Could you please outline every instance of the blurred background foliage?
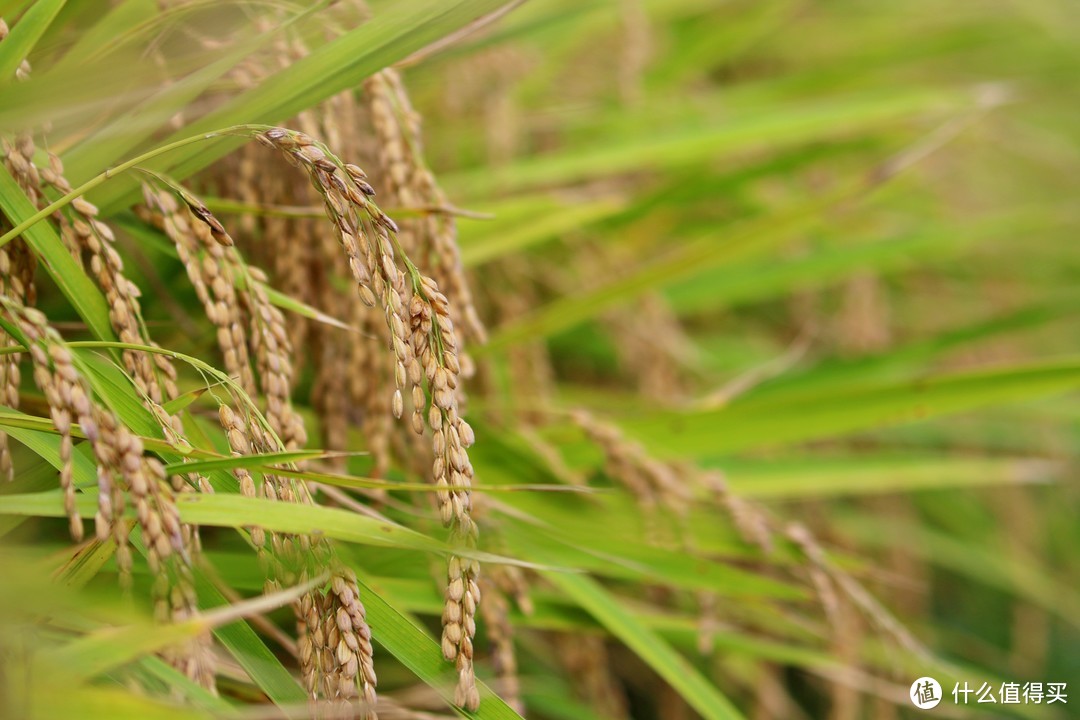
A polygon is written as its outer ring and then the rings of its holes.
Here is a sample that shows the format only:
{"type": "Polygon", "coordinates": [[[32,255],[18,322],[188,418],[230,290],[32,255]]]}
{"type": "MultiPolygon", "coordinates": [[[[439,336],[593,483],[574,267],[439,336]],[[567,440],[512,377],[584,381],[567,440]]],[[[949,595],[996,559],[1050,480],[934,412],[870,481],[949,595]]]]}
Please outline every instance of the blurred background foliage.
{"type": "MultiPolygon", "coordinates": [[[[423,122],[425,154],[451,204],[470,212],[458,219],[460,252],[490,338],[469,348],[480,368],[468,390],[485,550],[528,562],[532,607],[510,611],[523,703],[529,718],[913,718],[907,685],[922,674],[946,685],[945,713],[953,682],[1069,682],[1080,676],[1076,455],[1080,446],[1077,169],[1080,165],[1080,8],[1065,0],[882,3],[863,0],[534,0],[459,38],[455,36],[501,2],[370,2],[370,20],[354,29],[339,4],[0,1],[16,40],[20,17],[55,12],[36,37],[27,39],[32,81],[0,86],[0,130],[41,132],[76,184],[150,147],[237,122],[288,123],[292,117],[397,62],[423,122]],[[723,476],[733,495],[759,507],[774,539],[770,550],[739,538],[730,508],[698,486],[686,512],[636,499],[569,415],[575,408],[612,425],[684,479],[723,476]],[[265,15],[316,50],[285,59],[251,88],[230,81],[229,69],[268,52],[252,18],[265,15]],[[521,486],[575,486],[595,492],[542,492],[521,486]],[[817,542],[801,545],[791,523],[809,528],[817,542]]],[[[262,624],[222,618],[218,698],[207,694],[152,654],[171,638],[140,630],[142,596],[120,601],[108,549],[69,546],[62,520],[47,429],[7,418],[18,447],[16,482],[0,489],[5,581],[0,583],[4,681],[37,698],[40,717],[276,717],[265,703],[303,707],[288,652],[262,624]]],[[[431,639],[443,603],[430,548],[355,528],[344,513],[270,517],[266,508],[224,503],[200,510],[208,569],[198,589],[205,608],[259,593],[263,573],[234,529],[258,521],[283,531],[294,521],[334,538],[364,584],[386,716],[412,708],[451,712],[426,686],[445,688],[448,674],[431,639]]],[[[130,176],[108,181],[88,195],[121,230],[120,244],[157,343],[216,363],[213,333],[179,264],[127,208],[139,198],[130,176]]],[[[227,178],[212,165],[242,142],[229,137],[184,148],[146,164],[194,187],[226,225],[242,221],[227,178]]],[[[425,493],[390,488],[385,517],[442,542],[425,493]]],[[[91,338],[70,299],[42,282],[39,305],[70,340],[91,338]]],[[[952,716],[1068,717],[1067,706],[954,707],[952,716]]],[[[205,395],[190,408],[207,448],[222,447],[205,395]]],[[[297,405],[315,428],[311,366],[301,361],[297,405]]],[[[503,689],[488,660],[487,630],[480,624],[480,676],[503,689]]],[[[41,395],[27,381],[22,411],[47,417],[41,395]]],[[[350,478],[368,475],[372,461],[360,454],[348,460],[350,478]]],[[[424,480],[396,464],[390,482],[424,480]]],[[[351,429],[349,449],[366,450],[364,432],[351,429]]],[[[206,385],[196,372],[185,371],[185,391],[206,385]]],[[[485,699],[480,716],[513,711],[485,699]]],[[[260,249],[240,243],[255,265],[260,249]]]]}

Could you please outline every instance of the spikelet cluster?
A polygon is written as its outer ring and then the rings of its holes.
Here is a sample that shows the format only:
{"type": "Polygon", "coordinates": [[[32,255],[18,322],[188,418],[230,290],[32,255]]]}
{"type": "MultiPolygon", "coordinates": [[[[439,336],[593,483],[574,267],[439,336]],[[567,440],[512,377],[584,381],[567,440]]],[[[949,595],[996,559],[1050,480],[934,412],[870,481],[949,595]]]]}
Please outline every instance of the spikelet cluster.
{"type": "MultiPolygon", "coordinates": [[[[299,448],[307,441],[303,423],[291,404],[293,373],[291,345],[282,313],[269,300],[262,271],[243,265],[226,230],[200,202],[185,191],[173,192],[145,187],[144,192],[151,221],[160,226],[175,244],[209,319],[217,328],[218,342],[229,371],[249,395],[265,399],[265,425],[261,418],[246,418],[226,404],[219,405],[219,419],[234,457],[299,448]]],[[[313,703],[321,699],[329,704],[336,717],[375,718],[375,682],[370,637],[354,574],[343,568],[334,574],[329,591],[311,590],[295,604],[301,672],[313,703]]],[[[266,532],[260,527],[249,527],[251,540],[268,574],[267,591],[307,580],[318,568],[339,566],[328,543],[323,538],[266,532]]],[[[305,483],[267,472],[258,486],[249,470],[234,468],[241,495],[283,502],[312,503],[312,499],[305,483]]]]}
{"type": "Polygon", "coordinates": [[[456,338],[448,310],[449,304],[432,279],[424,277],[409,303],[409,333],[394,337],[407,342],[413,356],[409,372],[414,411],[411,422],[414,432],[422,435],[426,424],[432,431],[434,458],[432,473],[436,486],[441,518],[444,525],[454,527],[464,536],[474,535],[476,530],[470,515],[471,502],[469,489],[474,476],[467,450],[476,440],[472,429],[459,415],[457,392],[461,370],[456,349],[456,338]],[[430,404],[426,404],[421,375],[431,393],[430,404]]]}
{"type": "MultiPolygon", "coordinates": [[[[341,291],[334,281],[349,275],[334,229],[317,218],[268,214],[244,214],[237,238],[251,258],[270,271],[275,288],[353,326],[355,333],[297,317],[289,323],[289,337],[294,347],[310,347],[310,357],[298,356],[297,362],[310,361],[314,371],[310,402],[318,417],[322,448],[333,451],[348,450],[348,427],[360,423],[374,467],[368,473],[380,477],[389,466],[392,427],[389,402],[380,390],[392,376],[392,368],[371,338],[386,335],[378,313],[361,304],[355,294],[341,291]]],[[[247,205],[307,208],[319,199],[305,179],[285,173],[265,173],[265,155],[258,146],[246,145],[224,163],[218,181],[223,192],[237,197],[247,205]]],[[[309,136],[323,137],[351,158],[358,153],[359,126],[354,92],[344,92],[327,100],[317,109],[302,111],[294,121],[309,136]]],[[[253,56],[230,72],[240,87],[249,87],[266,77],[275,65],[281,67],[308,54],[302,39],[277,34],[271,42],[274,51],[266,59],[253,56]]],[[[345,25],[357,23],[355,3],[339,3],[330,13],[340,12],[345,25]]],[[[276,24],[267,16],[256,19],[260,31],[270,33],[276,24]]],[[[344,470],[345,456],[324,459],[325,464],[344,470]]]]}
{"type": "MultiPolygon", "coordinates": [[[[361,420],[377,461],[376,473],[386,470],[392,448],[404,456],[427,457],[438,485],[439,512],[458,543],[474,548],[478,531],[470,516],[473,470],[466,451],[475,438],[458,411],[463,397],[460,377],[471,373],[471,362],[463,351],[464,338],[481,339],[484,333],[469,298],[457,253],[452,216],[441,211],[447,204],[428,171],[413,184],[414,200],[394,190],[395,203],[436,209],[402,235],[431,269],[432,277],[421,276],[398,243],[398,226],[368,199],[374,192],[357,166],[342,164],[309,139],[318,133],[344,148],[350,133],[335,132],[334,122],[309,112],[298,121],[307,134],[267,132],[261,139],[283,151],[305,170],[334,221],[334,233],[307,219],[288,219],[289,229],[302,228],[315,242],[287,242],[270,251],[277,271],[295,267],[285,291],[315,288],[316,303],[361,328],[362,343],[345,335],[346,353],[317,342],[316,406],[324,420],[324,431],[337,433],[327,446],[345,448],[344,426],[358,419],[344,399],[362,397],[365,405],[361,420]],[[401,443],[410,435],[393,431],[390,416],[403,417],[411,400],[412,427],[420,437],[431,432],[431,444],[421,453],[401,443]],[[359,286],[354,301],[343,302],[327,276],[350,274],[359,286]],[[372,334],[389,344],[390,353],[370,352],[372,334]],[[379,376],[395,379],[394,393],[382,393],[379,376]],[[364,365],[366,385],[351,380],[364,365]],[[453,307],[440,290],[440,283],[456,299],[453,307]]],[[[203,205],[181,190],[177,195],[146,187],[147,217],[165,232],[175,245],[216,334],[228,370],[248,396],[262,399],[265,423],[222,404],[219,416],[234,455],[268,452],[303,446],[307,435],[290,402],[294,372],[291,344],[314,324],[286,325],[280,311],[268,301],[265,275],[242,264],[225,229],[203,205]]],[[[194,602],[173,564],[197,548],[198,536],[167,511],[174,491],[211,490],[204,477],[170,487],[160,462],[144,457],[142,444],[111,416],[77,418],[73,409],[57,405],[56,424],[88,422],[116,452],[115,472],[102,474],[97,529],[118,540],[121,572],[130,572],[131,550],[119,537],[127,529],[118,521],[125,503],[134,505],[151,546],[151,565],[170,579],[154,583],[157,602],[177,618],[196,611],[194,602]],[[171,543],[167,556],[155,533],[160,524],[171,543]]],[[[338,704],[335,712],[373,717],[375,679],[368,631],[354,575],[338,569],[327,587],[309,593],[296,605],[302,669],[310,693],[338,704]]],[[[52,217],[74,259],[85,265],[106,296],[114,329],[124,343],[150,345],[138,303],[139,289],[125,278],[111,229],[98,219],[98,209],[80,198],[52,217]]],[[[457,556],[449,561],[444,636],[445,655],[457,661],[460,677],[458,704],[475,709],[479,701],[471,662],[479,593],[477,561],[457,556]]],[[[271,571],[270,587],[303,580],[317,565],[337,566],[324,539],[250,530],[252,539],[271,571]]],[[[148,406],[178,438],[184,430],[160,405],[177,395],[176,375],[165,356],[125,349],[121,359],[148,406]]],[[[249,471],[234,469],[242,494],[289,502],[312,502],[305,484],[267,473],[258,484],[249,471]]],[[[421,168],[418,121],[395,77],[395,102],[404,101],[407,112],[391,119],[404,139],[394,160],[399,187],[406,188],[402,167],[421,168]]],[[[47,168],[34,168],[32,143],[20,154],[31,177],[24,190],[38,207],[43,207],[42,187],[66,195],[71,189],[58,159],[50,156],[47,168]]],[[[335,100],[342,119],[360,107],[344,94],[335,100]]],[[[15,357],[2,386],[18,388],[18,361],[15,357]]],[[[55,376],[70,376],[63,354],[56,351],[55,376]]],[[[75,493],[68,464],[65,498],[73,511],[75,493]]],[[[17,265],[18,241],[7,246],[8,265],[17,265]]],[[[28,294],[6,285],[3,290],[25,303],[28,294]]],[[[296,196],[296,183],[280,182],[283,194],[296,196]]],[[[249,164],[247,178],[261,172],[257,164],[249,164]]],[[[273,238],[296,238],[291,232],[273,232],[273,238]]],[[[252,192],[250,202],[265,201],[266,195],[252,192]]],[[[82,523],[72,519],[73,532],[82,532],[82,523]]],[[[4,273],[5,284],[20,273],[4,273]]],[[[70,459],[70,431],[64,448],[70,459]]]]}
{"type": "MultiPolygon", "coordinates": [[[[133,504],[146,547],[147,561],[154,576],[153,589],[156,618],[160,621],[188,619],[197,615],[197,603],[190,574],[190,556],[199,549],[197,527],[181,524],[170,490],[191,490],[176,476],[171,489],[162,464],[156,458],[144,456],[141,440],[93,401],[86,383],[75,369],[70,352],[38,312],[28,307],[34,303],[34,258],[23,238],[16,238],[0,250],[0,290],[6,311],[23,332],[34,365],[34,381],[45,394],[53,421],[60,433],[61,483],[72,536],[81,539],[84,527],[75,510],[75,491],[72,474],[72,423],[77,423],[91,444],[98,469],[99,500],[94,529],[99,540],[114,539],[122,585],[129,586],[132,557],[127,538],[130,524],[121,517],[126,503],[133,504]]],[[[112,325],[121,342],[151,345],[142,323],[138,301],[139,291],[123,274],[123,263],[113,247],[112,229],[97,219],[98,209],[81,197],[52,215],[67,249],[81,266],[84,252],[90,259],[91,275],[104,292],[112,325]]],[[[46,188],[67,195],[71,190],[59,158],[49,153],[38,153],[31,135],[0,139],[5,168],[32,204],[41,210],[48,202],[46,188]],[[48,159],[44,165],[37,165],[39,155],[48,159]]],[[[178,395],[175,370],[166,356],[123,349],[121,358],[144,401],[169,436],[179,437],[183,431],[178,419],[162,409],[161,403],[178,395]]],[[[214,666],[209,633],[204,633],[163,652],[170,662],[205,687],[214,690],[214,666]]],[[[20,354],[9,354],[0,363],[0,402],[16,408],[19,400],[20,354]]],[[[9,478],[14,474],[5,436],[0,437],[0,473],[9,478]]],[[[26,80],[31,67],[24,59],[16,72],[16,80],[26,80]]],[[[8,27],[0,18],[0,42],[8,35],[8,27]]],[[[194,482],[208,488],[205,478],[192,476],[194,482]]],[[[18,344],[4,333],[4,345],[18,344]]]]}
{"type": "MultiPolygon", "coordinates": [[[[105,295],[111,325],[122,343],[151,345],[142,320],[138,287],[124,275],[123,261],[113,245],[115,239],[112,229],[98,218],[98,208],[79,196],[66,208],[54,214],[54,219],[60,227],[62,239],[75,259],[82,264],[84,252],[88,257],[92,276],[105,295]]],[[[35,164],[36,147],[30,135],[21,135],[13,142],[5,138],[0,141],[6,167],[34,205],[40,208],[46,204],[45,188],[51,188],[63,195],[73,190],[65,176],[62,162],[55,154],[47,153],[48,162],[40,167],[35,164]]],[[[178,420],[169,417],[157,407],[166,400],[176,397],[176,372],[167,356],[124,349],[122,356],[125,367],[149,409],[162,419],[170,432],[181,433],[178,420]]]]}
{"type": "MultiPolygon", "coordinates": [[[[453,210],[424,161],[420,121],[395,70],[384,70],[366,81],[361,103],[349,92],[326,101],[327,113],[303,112],[296,121],[303,133],[276,128],[258,137],[307,173],[308,184],[265,170],[255,147],[241,151],[231,185],[247,205],[307,205],[320,198],[332,224],[301,217],[244,217],[280,290],[351,324],[354,335],[307,321],[288,323],[269,299],[266,275],[244,263],[225,229],[203,204],[188,195],[146,187],[147,216],[171,238],[216,335],[226,368],[262,411],[221,404],[218,417],[234,457],[303,447],[308,435],[291,402],[299,362],[313,363],[313,406],[320,417],[324,448],[346,450],[348,425],[360,424],[375,464],[371,474],[384,475],[394,453],[431,474],[440,517],[462,550],[448,558],[441,647],[459,672],[455,703],[473,711],[480,704],[473,667],[477,612],[483,612],[502,695],[521,708],[508,597],[525,609],[524,581],[517,568],[500,568],[482,579],[472,552],[479,538],[470,489],[475,479],[468,451],[476,438],[463,418],[464,382],[475,370],[465,347],[485,337],[459,256],[453,210]],[[373,203],[374,183],[393,205],[419,214],[396,223],[373,203]],[[344,163],[314,136],[378,173],[372,184],[359,166],[344,163]],[[357,293],[338,293],[332,279],[351,276],[357,293]],[[365,145],[354,130],[369,122],[374,142],[365,145]],[[391,421],[409,414],[410,435],[391,421]],[[292,353],[301,345],[312,349],[307,360],[292,353]]],[[[121,577],[129,583],[132,559],[124,507],[133,507],[147,545],[158,618],[184,619],[197,612],[188,562],[199,541],[195,529],[180,524],[173,493],[193,488],[165,477],[164,467],[112,413],[96,404],[70,353],[33,304],[33,256],[20,238],[0,248],[0,295],[27,342],[4,336],[6,347],[25,344],[61,440],[61,483],[72,535],[81,538],[71,460],[75,433],[86,435],[98,468],[99,502],[94,525],[98,538],[116,540],[121,577]]],[[[325,567],[332,568],[326,584],[307,593],[295,605],[301,678],[320,715],[374,717],[377,694],[370,633],[355,574],[336,563],[330,544],[320,537],[271,533],[256,526],[247,529],[274,588],[303,581],[325,567]]],[[[645,507],[686,512],[693,490],[703,489],[726,507],[743,536],[768,551],[772,541],[769,518],[729,493],[720,476],[694,473],[650,457],[613,427],[582,413],[574,420],[603,451],[607,474],[626,485],[645,507]]],[[[66,246],[104,291],[115,333],[126,343],[150,344],[140,313],[138,288],[127,279],[110,229],[81,197],[52,217],[66,246]]],[[[649,297],[633,311],[610,316],[621,357],[645,394],[664,399],[678,391],[677,320],[649,297]]],[[[608,717],[630,716],[603,639],[574,637],[560,651],[573,679],[608,717]]],[[[177,436],[184,430],[160,405],[178,395],[175,370],[163,355],[123,349],[120,357],[150,410],[177,436]]],[[[37,168],[33,141],[1,139],[4,163],[36,207],[44,207],[46,189],[64,194],[72,190],[56,157],[37,168]]],[[[626,36],[618,85],[627,103],[635,102],[649,33],[638,0],[625,0],[626,36]]],[[[289,503],[314,502],[306,484],[271,472],[260,475],[233,468],[242,495],[289,503]]],[[[485,92],[491,158],[504,162],[512,155],[517,124],[508,94],[485,92]]],[[[508,350],[515,385],[543,395],[553,373],[542,342],[508,350]]],[[[867,607],[802,528],[789,536],[811,561],[810,574],[824,597],[838,587],[867,607]]],[[[0,354],[0,405],[19,403],[19,354],[0,354]]],[[[176,651],[169,659],[209,687],[213,669],[196,646],[176,651]]],[[[534,301],[523,292],[494,300],[491,315],[502,320],[525,311],[534,301]]],[[[520,256],[489,265],[512,285],[537,273],[520,256]]],[[[281,34],[272,42],[281,68],[307,52],[299,40],[281,34]]],[[[243,87],[265,78],[268,70],[255,61],[242,64],[232,75],[243,87]]],[[[715,596],[703,596],[703,637],[716,627],[715,596]]],[[[6,439],[0,432],[0,475],[13,474],[6,439]]],[[[506,57],[488,59],[495,73],[505,75],[506,57]]],[[[195,476],[190,484],[209,492],[207,480],[195,476]]],[[[23,79],[31,68],[23,61],[15,75],[23,79]]],[[[0,19],[0,41],[8,32],[0,19]]]]}
{"type": "MultiPolygon", "coordinates": [[[[122,259],[115,248],[112,229],[97,218],[98,208],[79,196],[69,206],[53,214],[66,246],[81,266],[84,254],[89,258],[90,274],[103,292],[109,311],[110,323],[122,343],[153,345],[142,321],[138,287],[124,275],[122,259]]],[[[169,357],[163,354],[124,349],[121,354],[124,365],[146,407],[158,421],[167,437],[183,444],[183,428],[179,418],[166,411],[161,403],[177,396],[179,392],[176,383],[177,373],[169,357]]],[[[47,164],[35,166],[35,146],[30,136],[20,136],[14,146],[6,140],[2,141],[6,164],[27,196],[40,209],[48,202],[44,190],[50,188],[67,195],[73,189],[64,175],[63,165],[58,157],[50,153],[46,154],[47,164]]],[[[171,478],[175,489],[181,492],[208,486],[206,479],[196,475],[190,476],[191,485],[186,484],[183,476],[177,475],[171,478]]],[[[15,295],[19,296],[18,287],[32,282],[32,259],[18,263],[26,277],[16,272],[15,295]]],[[[182,529],[186,544],[197,548],[199,544],[198,529],[186,524],[182,529]]],[[[20,247],[27,258],[32,258],[21,239],[11,243],[17,251],[20,247]]],[[[17,379],[17,366],[7,376],[17,379]]],[[[17,386],[13,383],[7,389],[12,393],[17,386]]],[[[1,466],[6,453],[0,452],[1,466]]]]}
{"type": "Polygon", "coordinates": [[[394,248],[389,235],[398,229],[392,220],[367,199],[375,193],[366,180],[366,175],[358,166],[342,164],[305,134],[278,128],[259,135],[261,141],[283,152],[290,161],[307,172],[313,188],[322,196],[327,216],[331,219],[346,260],[348,271],[356,284],[358,296],[367,308],[381,307],[387,328],[391,331],[397,389],[391,398],[390,409],[399,418],[403,410],[403,390],[407,365],[411,360],[407,348],[399,338],[402,327],[402,298],[406,289],[405,276],[396,264],[394,248]]]}
{"type": "Polygon", "coordinates": [[[451,555],[448,560],[448,580],[442,618],[443,630],[441,644],[444,657],[455,662],[458,673],[458,681],[455,690],[455,704],[471,710],[478,708],[480,700],[475,678],[473,641],[476,631],[476,614],[480,603],[479,566],[478,561],[451,555]]]}
{"type": "Polygon", "coordinates": [[[351,570],[345,569],[334,574],[327,590],[306,595],[296,608],[300,640],[298,647],[304,683],[312,697],[319,691],[330,701],[337,717],[349,717],[352,710],[358,710],[363,717],[375,718],[377,680],[374,669],[370,629],[366,621],[365,609],[358,596],[356,578],[351,570]]]}
{"type": "MultiPolygon", "coordinates": [[[[114,504],[123,508],[123,495],[118,496],[113,481],[115,453],[98,431],[100,411],[93,405],[88,386],[74,368],[69,351],[59,343],[59,339],[48,327],[43,315],[32,309],[21,309],[13,302],[4,308],[19,324],[21,330],[31,343],[28,349],[34,365],[34,379],[49,403],[51,417],[61,439],[59,454],[61,464],[60,481],[72,536],[77,542],[83,538],[84,527],[75,507],[76,493],[72,471],[72,423],[77,423],[93,447],[96,458],[105,465],[105,470],[99,474],[99,483],[103,485],[95,521],[98,537],[108,539],[114,522],[114,504]]],[[[130,550],[127,546],[125,534],[118,548],[119,565],[122,573],[130,574],[130,550]]]]}
{"type": "MultiPolygon", "coordinates": [[[[392,412],[393,397],[384,390],[393,383],[397,364],[396,357],[383,349],[390,343],[389,330],[378,312],[357,301],[352,315],[358,333],[349,345],[348,362],[351,370],[346,374],[349,404],[358,409],[358,419],[373,465],[370,471],[374,477],[384,476],[389,467],[395,438],[395,424],[392,412]]],[[[416,458],[427,453],[425,449],[410,454],[416,458]]]]}
{"type": "MultiPolygon", "coordinates": [[[[271,272],[275,288],[351,325],[352,331],[299,317],[290,319],[287,330],[291,346],[308,348],[310,353],[296,357],[296,363],[309,362],[314,376],[309,400],[319,419],[321,447],[333,451],[348,450],[348,427],[361,424],[367,448],[374,465],[368,474],[379,477],[389,468],[392,425],[390,398],[381,391],[393,376],[393,365],[377,345],[389,337],[382,314],[362,304],[356,293],[343,292],[337,279],[351,275],[333,227],[319,219],[273,215],[246,216],[237,239],[248,255],[271,272]]],[[[234,160],[236,168],[225,172],[241,180],[230,185],[249,204],[271,203],[282,206],[310,206],[317,195],[305,178],[264,172],[265,152],[256,145],[244,146],[234,160]]],[[[343,470],[344,456],[325,461],[343,470]]],[[[334,126],[328,115],[318,122],[318,127],[334,126]]],[[[310,126],[314,121],[301,117],[301,125],[310,126]]]]}
{"type": "MultiPolygon", "coordinates": [[[[231,454],[235,457],[243,457],[251,454],[252,450],[246,425],[233,409],[228,405],[222,403],[219,407],[219,421],[226,435],[231,454]]],[[[243,467],[237,467],[232,471],[239,484],[239,490],[244,497],[253,498],[257,497],[257,489],[251,472],[243,467]]],[[[254,526],[248,528],[251,535],[251,540],[265,566],[267,560],[265,556],[266,536],[265,531],[260,527],[254,526]]]]}
{"type": "MultiPolygon", "coordinates": [[[[132,344],[151,344],[141,318],[138,287],[124,276],[122,259],[113,246],[114,236],[111,227],[97,219],[98,209],[80,196],[53,217],[69,250],[81,264],[83,253],[89,256],[91,274],[105,295],[111,324],[121,342],[132,344]]],[[[177,436],[183,433],[178,418],[171,416],[161,408],[161,403],[177,396],[176,371],[167,356],[124,349],[121,354],[125,366],[144,402],[170,435],[177,436]]],[[[48,154],[48,163],[40,168],[34,164],[36,148],[30,135],[22,135],[13,142],[5,138],[0,143],[6,167],[35,206],[42,207],[48,202],[43,190],[50,188],[66,195],[72,188],[64,175],[62,163],[56,155],[48,154]]],[[[12,296],[31,303],[33,268],[32,257],[20,238],[3,255],[7,258],[4,283],[12,296]]],[[[6,363],[4,368],[5,394],[17,404],[17,356],[6,363]]],[[[8,468],[6,443],[0,443],[0,470],[8,468]]]]}
{"type": "Polygon", "coordinates": [[[224,258],[224,246],[216,241],[205,223],[197,221],[196,216],[183,209],[173,193],[144,185],[144,197],[149,213],[147,219],[164,231],[175,246],[208,319],[217,329],[217,340],[222,353],[226,371],[237,380],[246,393],[254,396],[256,385],[248,355],[245,327],[236,293],[235,281],[224,258]]]}
{"type": "MultiPolygon", "coordinates": [[[[405,387],[400,400],[382,393],[387,382],[401,378],[399,359],[378,350],[378,342],[392,343],[391,327],[387,323],[381,297],[375,308],[359,301],[370,297],[338,292],[333,281],[339,277],[355,277],[355,252],[339,238],[338,226],[272,213],[245,218],[243,243],[272,270],[275,284],[299,299],[349,323],[357,330],[347,334],[321,323],[302,321],[289,324],[293,337],[306,337],[314,372],[311,401],[319,416],[324,448],[346,450],[348,425],[360,425],[373,466],[368,472],[375,477],[386,473],[393,453],[415,470],[428,474],[423,458],[427,453],[413,439],[398,432],[389,415],[408,404],[405,387]]],[[[464,338],[483,339],[483,330],[471,301],[456,248],[456,228],[445,198],[423,163],[419,121],[395,72],[383,71],[365,87],[361,106],[353,93],[343,93],[326,100],[319,112],[303,112],[294,120],[304,137],[322,137],[343,156],[368,158],[377,169],[380,190],[392,205],[423,213],[419,218],[406,218],[396,230],[393,246],[424,266],[454,302],[450,309],[457,337],[457,354],[462,376],[471,374],[472,363],[464,351],[464,338]]],[[[306,187],[261,169],[262,159],[250,147],[240,150],[220,180],[223,191],[237,194],[247,205],[304,208],[325,195],[316,173],[306,187]]],[[[304,56],[308,52],[300,40],[275,39],[274,63],[304,56]]],[[[265,75],[267,68],[254,61],[244,64],[236,80],[244,86],[265,75]]],[[[357,8],[340,8],[346,15],[357,8]]],[[[377,215],[375,225],[385,224],[377,215]]],[[[461,385],[455,391],[463,399],[461,385]]]]}
{"type": "Polygon", "coordinates": [[[292,450],[303,446],[307,439],[303,422],[292,406],[291,397],[293,380],[292,351],[282,311],[271,303],[265,288],[266,277],[258,269],[251,269],[246,290],[241,296],[250,317],[250,333],[252,348],[263,394],[266,399],[266,416],[272,430],[281,439],[285,449],[292,450]]]}

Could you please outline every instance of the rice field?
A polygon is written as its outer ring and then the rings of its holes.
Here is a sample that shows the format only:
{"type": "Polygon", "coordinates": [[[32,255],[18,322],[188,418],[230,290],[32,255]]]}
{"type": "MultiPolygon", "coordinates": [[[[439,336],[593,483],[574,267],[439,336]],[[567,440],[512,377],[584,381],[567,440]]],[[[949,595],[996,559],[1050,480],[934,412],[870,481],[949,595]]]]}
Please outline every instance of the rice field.
{"type": "Polygon", "coordinates": [[[1080,675],[1078,301],[1080,11],[1066,0],[966,3],[769,0],[321,0],[307,4],[273,0],[0,0],[0,719],[474,718],[478,720],[898,720],[923,716],[1066,719],[1080,675]]]}

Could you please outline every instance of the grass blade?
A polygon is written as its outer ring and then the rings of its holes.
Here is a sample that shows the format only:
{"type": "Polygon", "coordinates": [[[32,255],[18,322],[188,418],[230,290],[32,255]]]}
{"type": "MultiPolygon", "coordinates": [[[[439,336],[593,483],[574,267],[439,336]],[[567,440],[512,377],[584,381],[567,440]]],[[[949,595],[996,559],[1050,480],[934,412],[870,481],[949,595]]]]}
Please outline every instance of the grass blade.
{"type": "Polygon", "coordinates": [[[65,4],[65,0],[36,0],[14,26],[8,36],[0,45],[0,87],[12,82],[15,78],[15,73],[22,61],[26,59],[65,4]]]}
{"type": "MultiPolygon", "coordinates": [[[[237,124],[233,119],[244,118],[246,122],[278,123],[344,90],[356,87],[371,74],[402,59],[433,41],[506,4],[506,0],[407,0],[388,6],[365,24],[318,48],[250,90],[237,95],[220,108],[179,131],[170,140],[237,124]]],[[[225,142],[174,153],[148,165],[153,169],[181,181],[242,144],[243,140],[231,139],[225,142]]],[[[115,212],[137,197],[135,182],[121,178],[104,186],[91,197],[107,214],[115,212]]],[[[76,185],[101,167],[88,167],[71,178],[76,185]]],[[[115,161],[102,158],[103,163],[115,161]]]]}
{"type": "Polygon", "coordinates": [[[627,431],[640,438],[657,452],[670,457],[677,454],[714,455],[754,447],[761,447],[863,431],[1069,391],[1080,387],[1080,360],[1073,359],[1025,366],[1016,366],[945,375],[927,379],[816,393],[775,393],[758,401],[748,398],[717,410],[695,413],[660,413],[627,419],[623,425],[627,431]]]}

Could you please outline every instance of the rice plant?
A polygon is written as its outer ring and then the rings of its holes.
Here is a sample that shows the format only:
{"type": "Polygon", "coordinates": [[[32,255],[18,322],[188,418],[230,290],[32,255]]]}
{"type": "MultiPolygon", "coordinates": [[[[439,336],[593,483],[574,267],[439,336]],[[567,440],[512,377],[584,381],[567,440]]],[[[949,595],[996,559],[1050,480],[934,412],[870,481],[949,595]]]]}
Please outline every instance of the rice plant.
{"type": "Polygon", "coordinates": [[[371,718],[583,719],[904,718],[937,701],[947,716],[1067,718],[1080,638],[1075,478],[1077,438],[1075,171],[1080,154],[1072,79],[1080,68],[1080,16],[1064,0],[978,4],[663,0],[159,1],[0,0],[0,718],[371,718]]]}

